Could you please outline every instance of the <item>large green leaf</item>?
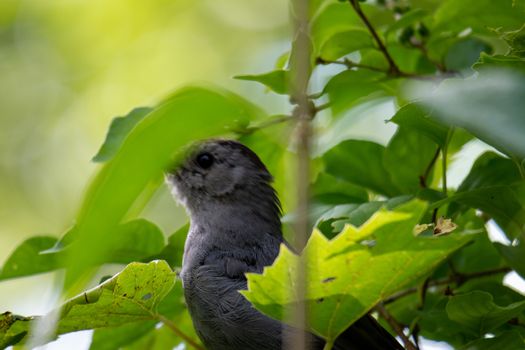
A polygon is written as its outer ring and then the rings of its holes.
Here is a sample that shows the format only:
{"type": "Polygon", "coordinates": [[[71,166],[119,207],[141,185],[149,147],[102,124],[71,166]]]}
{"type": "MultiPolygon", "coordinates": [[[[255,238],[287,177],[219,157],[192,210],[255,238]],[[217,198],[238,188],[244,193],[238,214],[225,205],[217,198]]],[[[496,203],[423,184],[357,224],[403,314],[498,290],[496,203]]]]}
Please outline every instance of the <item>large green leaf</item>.
{"type": "Polygon", "coordinates": [[[390,175],[383,162],[385,147],[375,143],[368,141],[348,140],[341,143],[324,154],[323,159],[327,172],[335,176],[350,182],[364,187],[381,194],[392,196],[401,193],[396,186],[391,180],[390,175]]]}
{"type": "Polygon", "coordinates": [[[66,284],[71,286],[73,281],[79,278],[85,269],[109,254],[115,238],[110,234],[132,207],[138,197],[148,198],[160,184],[159,180],[177,152],[191,141],[206,138],[224,133],[240,124],[247,125],[249,120],[261,115],[259,110],[238,96],[223,90],[199,87],[188,87],[178,91],[162,102],[144,119],[134,127],[113,159],[105,165],[97,175],[89,188],[77,219],[77,224],[72,243],[68,247],[68,251],[66,284]]]}
{"type": "Polygon", "coordinates": [[[331,78],[325,87],[324,92],[327,93],[330,101],[330,107],[335,114],[339,114],[367,98],[384,96],[389,91],[385,89],[386,78],[384,73],[364,70],[346,70],[331,78]]]}
{"type": "Polygon", "coordinates": [[[502,325],[506,322],[522,313],[525,309],[525,301],[517,302],[504,307],[499,306],[494,303],[492,295],[490,293],[478,291],[473,292],[451,297],[446,307],[447,314],[451,320],[460,324],[475,337],[480,337],[502,325]]]}
{"type": "Polygon", "coordinates": [[[115,155],[127,136],[136,124],[145,117],[148,113],[152,111],[152,108],[146,107],[141,107],[134,109],[125,116],[121,117],[117,117],[113,119],[109,128],[105,141],[93,159],[96,162],[102,162],[107,161],[115,155]]]}
{"type": "Polygon", "coordinates": [[[525,118],[523,118],[523,110],[525,110],[525,76],[516,72],[502,71],[484,71],[477,76],[469,79],[451,79],[446,81],[434,92],[429,91],[422,103],[434,109],[433,117],[445,124],[464,128],[480,139],[509,155],[521,159],[525,158],[525,118]]]}
{"type": "Polygon", "coordinates": [[[415,130],[433,141],[438,145],[442,147],[446,145],[449,128],[431,118],[430,117],[428,112],[416,104],[408,104],[399,109],[391,119],[391,121],[405,128],[411,128],[415,130]]]}
{"type": "Polygon", "coordinates": [[[435,19],[434,30],[439,31],[461,31],[470,27],[475,30],[485,33],[490,33],[490,28],[517,29],[523,25],[523,21],[525,14],[525,5],[523,1],[507,0],[501,0],[497,1],[489,0],[465,0],[461,1],[453,0],[444,0],[434,16],[435,19]]]}
{"type": "Polygon", "coordinates": [[[463,347],[458,350],[500,350],[504,349],[521,350],[525,350],[525,342],[522,336],[516,331],[506,331],[492,338],[479,339],[469,343],[463,347]]]}
{"type": "Polygon", "coordinates": [[[311,331],[331,342],[351,324],[368,311],[382,299],[429,274],[442,260],[469,241],[470,237],[457,234],[440,237],[415,237],[412,231],[426,207],[419,202],[412,202],[392,211],[380,211],[359,228],[350,226],[330,241],[318,231],[314,231],[300,259],[284,245],[274,264],[264,270],[263,274],[248,274],[248,290],[242,292],[260,311],[277,319],[283,319],[293,305],[298,302],[293,292],[296,282],[297,265],[301,259],[306,265],[308,283],[305,294],[310,316],[309,323],[311,331]]]}
{"type": "MultiPolygon", "coordinates": [[[[142,261],[151,256],[158,256],[165,247],[164,235],[156,225],[144,219],[136,219],[118,226],[111,232],[113,244],[109,249],[112,253],[100,258],[97,263],[119,263],[126,264],[135,261],[142,261]]],[[[36,236],[25,241],[9,256],[0,273],[0,280],[27,276],[47,272],[66,267],[64,257],[67,252],[67,247],[63,249],[62,245],[55,238],[44,236],[36,236]]],[[[75,227],[64,236],[63,241],[68,241],[74,233],[75,227]]]]}
{"type": "Polygon", "coordinates": [[[330,37],[323,45],[320,50],[319,55],[322,59],[329,60],[335,60],[352,52],[365,48],[374,48],[374,45],[372,37],[368,31],[360,28],[357,28],[337,33],[330,37]]]}
{"type": "MultiPolygon", "coordinates": [[[[384,156],[384,163],[390,174],[393,183],[405,193],[415,193],[422,187],[421,182],[437,150],[438,146],[423,134],[413,129],[409,128],[400,127],[390,141],[386,149],[384,156]]],[[[426,180],[430,182],[432,173],[430,171],[426,180]]]]}
{"type": "Polygon", "coordinates": [[[59,260],[55,254],[41,254],[41,252],[52,248],[57,242],[57,238],[46,236],[36,236],[28,239],[18,246],[12,254],[8,257],[0,271],[0,280],[26,276],[50,271],[59,268],[61,265],[59,260]]]}
{"type": "MultiPolygon", "coordinates": [[[[159,320],[157,309],[160,303],[172,288],[175,282],[175,274],[164,261],[154,261],[148,264],[140,263],[131,263],[120,273],[100,285],[69,300],[58,310],[51,313],[59,312],[59,316],[56,331],[56,335],[87,329],[110,327],[114,327],[133,322],[155,320],[159,320]]],[[[0,318],[0,348],[10,344],[14,341],[21,341],[34,324],[41,317],[21,318],[15,318],[10,314],[3,314],[0,318]]]]}
{"type": "Polygon", "coordinates": [[[328,173],[320,173],[312,186],[311,193],[313,197],[313,200],[324,203],[329,204],[359,203],[368,201],[368,194],[364,188],[360,187],[336,177],[333,176],[328,173]]]}

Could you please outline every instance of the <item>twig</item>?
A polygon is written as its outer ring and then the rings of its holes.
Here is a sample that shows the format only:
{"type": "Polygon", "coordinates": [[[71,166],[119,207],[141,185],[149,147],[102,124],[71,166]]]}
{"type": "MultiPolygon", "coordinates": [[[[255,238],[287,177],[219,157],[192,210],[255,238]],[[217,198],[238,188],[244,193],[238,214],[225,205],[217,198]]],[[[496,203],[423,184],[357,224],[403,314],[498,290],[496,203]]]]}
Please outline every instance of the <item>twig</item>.
{"type": "Polygon", "coordinates": [[[382,303],[381,303],[376,306],[376,309],[378,312],[387,322],[393,329],[403,342],[405,346],[406,350],[417,350],[417,348],[404,333],[403,330],[404,326],[403,326],[395,319],[390,315],[382,303]]]}
{"type": "Polygon", "coordinates": [[[429,56],[428,51],[425,45],[422,43],[411,41],[410,40],[410,45],[415,48],[421,51],[421,52],[425,58],[437,68],[440,72],[445,73],[456,73],[448,70],[444,64],[440,62],[435,60],[429,56]]]}
{"type": "MultiPolygon", "coordinates": [[[[503,273],[507,273],[513,270],[507,266],[499,268],[488,270],[472,273],[461,273],[457,272],[452,276],[442,279],[428,281],[428,286],[430,287],[448,285],[455,282],[458,286],[462,284],[469,280],[473,279],[480,278],[503,273]]],[[[404,297],[417,292],[419,288],[415,287],[412,287],[399,292],[391,296],[383,301],[385,305],[393,302],[404,297]]]]}
{"type": "Polygon", "coordinates": [[[389,73],[394,76],[399,76],[401,72],[399,68],[389,53],[385,45],[379,36],[377,32],[373,26],[360,7],[359,0],[349,0],[349,2],[370,32],[377,44],[380,50],[386,59],[389,65],[389,73]]]}
{"type": "Polygon", "coordinates": [[[169,328],[189,345],[193,347],[194,349],[199,350],[205,350],[205,348],[200,345],[182,331],[170,320],[162,315],[158,314],[156,315],[159,321],[160,321],[169,328]]]}
{"type": "Polygon", "coordinates": [[[294,116],[290,115],[284,115],[273,118],[265,120],[260,123],[253,126],[250,126],[244,129],[240,130],[234,130],[235,133],[244,135],[248,135],[259,130],[278,124],[283,123],[294,120],[295,118],[294,116]]]}
{"type": "Polygon", "coordinates": [[[423,174],[419,178],[420,182],[420,186],[423,188],[427,188],[427,181],[431,171],[433,168],[439,156],[441,149],[442,148],[438,147],[431,160],[427,166],[423,174]]]}

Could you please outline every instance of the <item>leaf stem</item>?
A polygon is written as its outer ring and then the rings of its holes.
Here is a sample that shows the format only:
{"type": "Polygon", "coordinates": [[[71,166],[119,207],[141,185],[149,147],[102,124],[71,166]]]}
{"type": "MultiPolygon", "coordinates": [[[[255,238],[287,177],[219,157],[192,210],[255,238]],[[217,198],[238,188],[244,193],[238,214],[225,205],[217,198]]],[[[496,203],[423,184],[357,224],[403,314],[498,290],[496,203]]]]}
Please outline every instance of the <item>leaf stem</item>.
{"type": "Polygon", "coordinates": [[[334,344],[333,340],[327,340],[323,348],[323,350],[330,350],[332,349],[334,344]]]}
{"type": "Polygon", "coordinates": [[[401,71],[391,56],[382,40],[373,26],[360,7],[359,0],[349,0],[349,2],[363,22],[376,42],[380,51],[381,51],[383,55],[386,59],[389,65],[389,73],[394,76],[398,76],[401,75],[401,71]]]}
{"type": "Polygon", "coordinates": [[[382,303],[381,303],[376,306],[376,309],[381,316],[385,319],[404,343],[406,350],[417,350],[417,348],[404,333],[403,330],[404,326],[399,323],[386,309],[382,303]]]}
{"type": "Polygon", "coordinates": [[[441,151],[441,147],[438,147],[431,160],[427,166],[423,174],[419,178],[420,182],[420,186],[423,188],[428,188],[427,181],[431,171],[433,168],[438,158],[441,151]]]}
{"type": "Polygon", "coordinates": [[[170,320],[164,316],[159,314],[156,314],[157,319],[160,321],[176,334],[178,336],[183,339],[186,343],[194,348],[194,349],[199,350],[206,350],[206,349],[196,342],[189,336],[182,331],[170,320]]]}

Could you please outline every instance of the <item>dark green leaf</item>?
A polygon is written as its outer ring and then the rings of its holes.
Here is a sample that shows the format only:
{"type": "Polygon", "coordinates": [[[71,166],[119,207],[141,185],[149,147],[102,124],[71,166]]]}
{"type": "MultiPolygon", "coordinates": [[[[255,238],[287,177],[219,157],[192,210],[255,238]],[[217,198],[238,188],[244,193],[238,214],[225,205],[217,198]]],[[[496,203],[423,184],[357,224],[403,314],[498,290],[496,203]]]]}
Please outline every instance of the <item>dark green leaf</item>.
{"type": "Polygon", "coordinates": [[[434,157],[438,147],[428,138],[423,134],[409,128],[400,127],[389,143],[384,154],[384,160],[385,168],[389,170],[390,176],[393,183],[404,193],[408,194],[417,192],[422,186],[422,180],[425,176],[425,185],[431,182],[432,172],[426,173],[429,165],[434,157]]]}
{"type": "Polygon", "coordinates": [[[445,308],[450,319],[460,324],[475,337],[480,337],[502,325],[506,322],[522,313],[525,308],[525,301],[514,303],[504,307],[499,306],[494,303],[492,295],[490,293],[477,291],[451,297],[445,308]]]}
{"type": "Polygon", "coordinates": [[[367,141],[349,140],[341,143],[324,154],[323,159],[328,173],[357,185],[362,186],[378,193],[389,196],[393,196],[400,193],[399,189],[392,182],[389,171],[385,167],[383,161],[385,149],[382,145],[367,141]]]}
{"type": "Polygon", "coordinates": [[[456,70],[458,71],[470,68],[475,62],[477,62],[482,52],[489,54],[493,51],[490,45],[483,41],[475,38],[469,38],[456,42],[449,50],[445,58],[445,64],[448,70],[456,70]]]}
{"type": "Polygon", "coordinates": [[[433,141],[442,148],[446,145],[449,128],[429,117],[429,113],[416,104],[408,104],[399,109],[391,120],[398,125],[404,128],[411,128],[425,136],[433,141]]]}
{"type": "Polygon", "coordinates": [[[409,26],[419,21],[424,18],[428,15],[428,11],[420,8],[416,8],[412,10],[405,13],[393,24],[389,26],[385,33],[387,36],[391,33],[409,26]]]}
{"type": "Polygon", "coordinates": [[[521,160],[525,157],[525,119],[522,114],[525,109],[525,77],[515,72],[503,71],[495,71],[490,73],[488,72],[467,80],[453,79],[446,81],[434,92],[429,91],[423,103],[433,108],[435,112],[431,115],[445,124],[464,128],[480,139],[509,155],[517,157],[521,160]]]}
{"type": "Polygon", "coordinates": [[[118,151],[127,136],[136,124],[152,111],[152,108],[146,107],[140,107],[134,109],[125,116],[121,117],[115,117],[112,121],[107,134],[106,139],[96,155],[94,156],[93,161],[98,162],[104,162],[110,160],[118,151]]]}
{"type": "Polygon", "coordinates": [[[320,173],[312,187],[311,193],[314,200],[324,203],[329,204],[360,203],[368,200],[368,193],[363,188],[335,177],[327,173],[320,173]]]}
{"type": "Polygon", "coordinates": [[[233,78],[241,80],[253,81],[258,82],[266,86],[271,90],[279,94],[289,94],[289,86],[288,82],[289,78],[289,72],[285,70],[276,70],[274,71],[257,75],[238,75],[233,78]]]}
{"type": "Polygon", "coordinates": [[[466,178],[463,181],[458,188],[458,192],[461,192],[486,187],[501,185],[512,185],[522,181],[522,179],[517,165],[512,161],[493,152],[486,152],[477,158],[466,178]]]}
{"type": "Polygon", "coordinates": [[[525,242],[522,236],[521,240],[516,241],[517,244],[508,245],[504,245],[499,243],[494,243],[495,247],[497,248],[500,253],[514,270],[524,278],[525,278],[525,242]]]}
{"type": "Polygon", "coordinates": [[[459,349],[460,350],[500,350],[504,349],[521,350],[525,350],[525,341],[519,333],[515,331],[506,331],[492,338],[479,339],[472,342],[459,349]]]}

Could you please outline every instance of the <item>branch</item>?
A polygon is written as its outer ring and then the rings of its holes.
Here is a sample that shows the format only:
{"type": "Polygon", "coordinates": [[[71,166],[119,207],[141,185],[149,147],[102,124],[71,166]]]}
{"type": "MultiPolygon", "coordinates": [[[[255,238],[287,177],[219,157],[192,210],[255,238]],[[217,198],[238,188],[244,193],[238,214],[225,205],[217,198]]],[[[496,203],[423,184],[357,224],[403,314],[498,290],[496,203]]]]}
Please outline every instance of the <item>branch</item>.
{"type": "MultiPolygon", "coordinates": [[[[457,272],[451,276],[443,279],[434,280],[428,281],[428,287],[447,285],[454,283],[459,286],[463,284],[467,281],[473,279],[481,278],[498,274],[511,272],[513,270],[507,266],[499,268],[488,270],[471,273],[461,273],[457,272]]],[[[395,294],[384,300],[385,305],[393,302],[406,296],[418,292],[418,287],[412,287],[399,292],[395,294]]]]}
{"type": "Polygon", "coordinates": [[[385,57],[389,65],[389,73],[394,76],[398,76],[402,75],[399,68],[389,53],[385,45],[379,36],[377,32],[373,26],[360,7],[359,0],[349,0],[349,2],[370,32],[377,44],[384,57],[385,57]]]}
{"type": "Polygon", "coordinates": [[[170,320],[162,315],[158,314],[156,315],[159,321],[160,321],[176,334],[188,344],[197,350],[205,350],[202,346],[195,342],[192,338],[187,335],[182,331],[170,320]]]}
{"type": "Polygon", "coordinates": [[[381,316],[386,320],[403,342],[407,350],[417,350],[417,348],[403,332],[404,326],[400,324],[397,320],[390,315],[382,303],[381,303],[376,306],[376,309],[381,316]]]}
{"type": "Polygon", "coordinates": [[[423,174],[419,178],[420,182],[420,186],[423,188],[427,188],[427,181],[431,171],[433,168],[439,156],[441,149],[439,146],[436,150],[436,151],[431,160],[427,166],[423,174]]]}

